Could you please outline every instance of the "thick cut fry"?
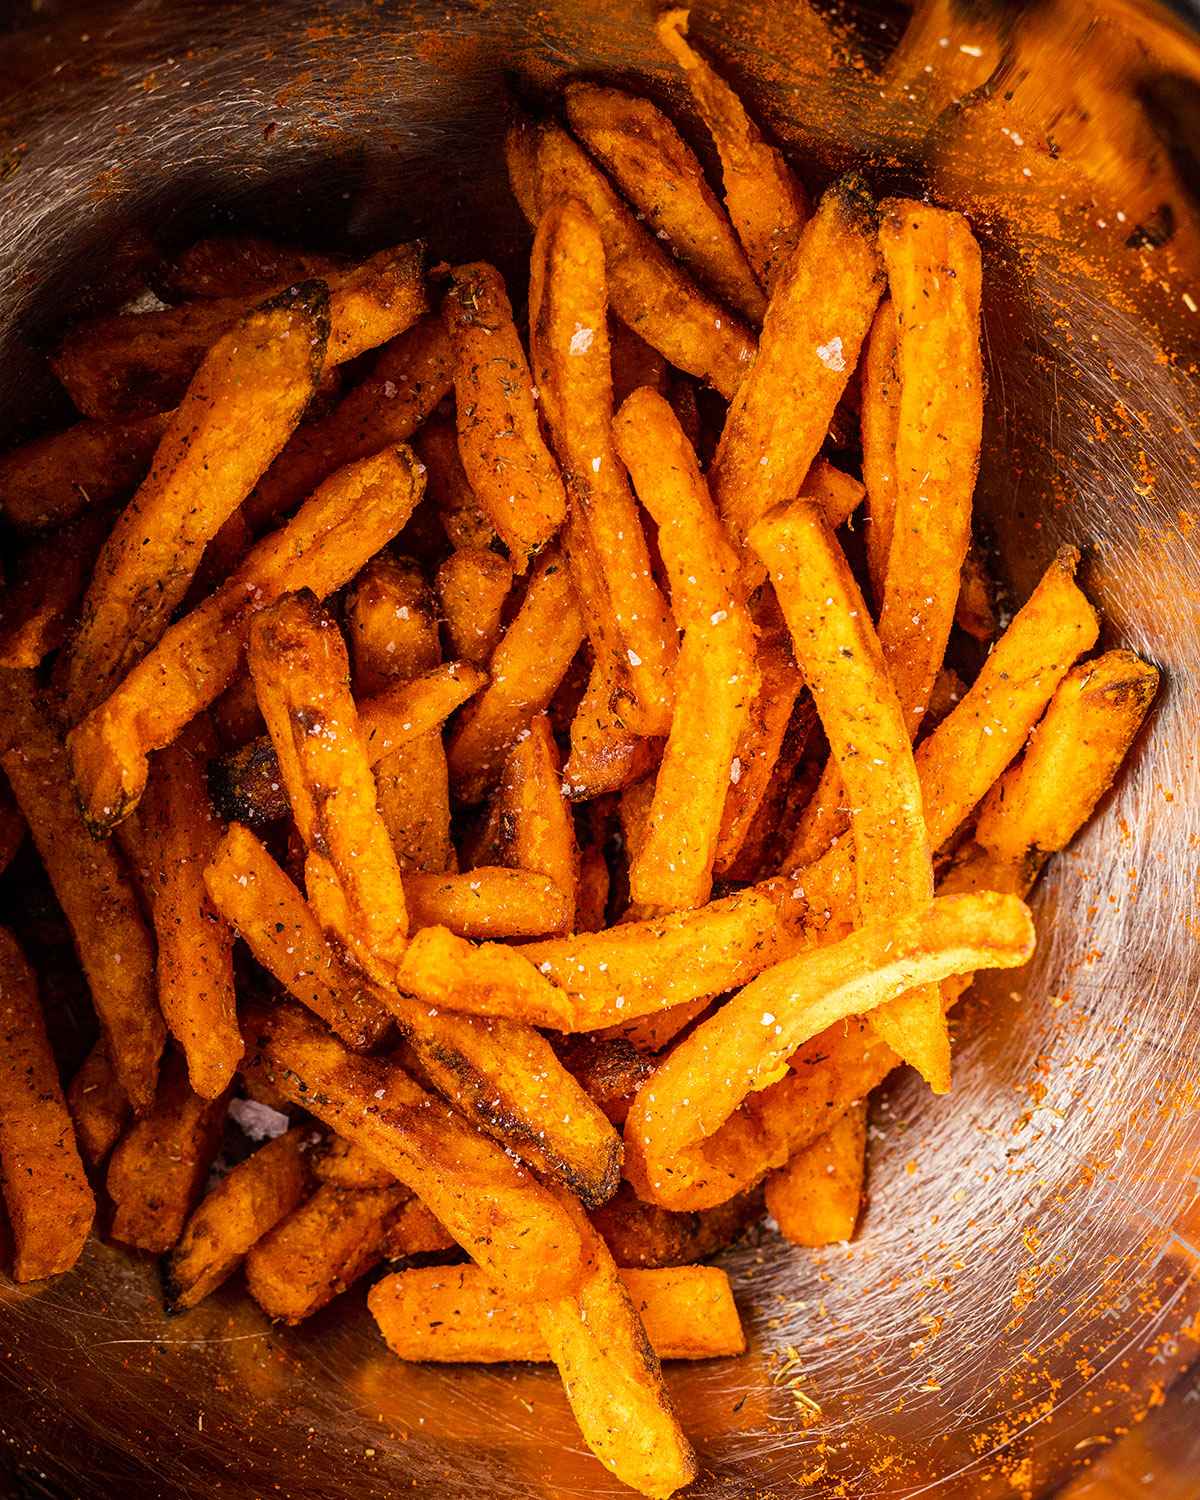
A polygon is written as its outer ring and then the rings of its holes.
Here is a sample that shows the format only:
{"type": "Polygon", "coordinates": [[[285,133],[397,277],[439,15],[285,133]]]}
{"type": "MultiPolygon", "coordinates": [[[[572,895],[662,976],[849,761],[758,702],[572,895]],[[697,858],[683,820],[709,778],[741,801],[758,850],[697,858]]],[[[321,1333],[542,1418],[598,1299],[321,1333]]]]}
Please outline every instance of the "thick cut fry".
{"type": "Polygon", "coordinates": [[[566,496],[558,470],[541,434],[530,373],[500,272],[484,262],[456,268],[442,309],[454,349],[454,374],[459,450],[469,483],[509,552],[516,570],[523,572],[529,559],[557,532],[566,514],[566,496]]]}
{"type": "Polygon", "coordinates": [[[669,119],[648,100],[613,88],[582,82],[569,85],[565,93],[566,115],[574,133],[597,160],[659,239],[666,242],[685,265],[729,306],[757,326],[766,308],[763,292],[722,205],[706,182],[701,165],[669,119]]]}
{"type": "Polygon", "coordinates": [[[171,416],[158,413],[132,422],[79,422],[67,430],[38,439],[0,457],[0,508],[8,521],[20,531],[33,531],[64,525],[86,510],[104,507],[137,485],[145,475],[171,416]]]}
{"type": "Polygon", "coordinates": [[[766,315],[758,357],[732,403],[709,476],[714,500],[735,544],[742,548],[751,526],[775,505],[792,501],[800,491],[826,435],[837,404],[854,369],[883,287],[883,265],[875,243],[875,203],[858,177],[846,177],[827,190],[776,283],[766,315]]]}
{"type": "Polygon", "coordinates": [[[862,470],[868,503],[866,538],[867,562],[872,594],[878,610],[882,605],[896,509],[896,449],[900,411],[900,379],[897,361],[897,336],[895,306],[890,297],[880,302],[863,353],[861,389],[861,416],[862,470]]]}
{"type": "Polygon", "coordinates": [[[235,1013],[232,931],[213,908],[204,889],[204,869],[216,851],[223,829],[212,813],[205,792],[205,765],[216,749],[211,727],[201,715],[154,760],[147,792],[137,813],[143,860],[148,869],[152,916],[156,935],[158,993],[165,1021],[185,1054],[192,1089],[205,1098],[217,1098],[228,1086],[243,1050],[235,1013]]]}
{"type": "Polygon", "coordinates": [[[317,921],[300,892],[248,829],[232,823],[204,872],[205,887],[215,908],[245,942],[254,956],[293,996],[325,1021],[351,1047],[368,1047],[377,1042],[389,1027],[388,1013],[371,986],[327,944],[317,921]]]}
{"type": "MultiPolygon", "coordinates": [[[[898,917],[927,903],[933,893],[932,863],[917,774],[902,706],[888,675],[883,652],[864,601],[838,543],[819,509],[805,501],[769,513],[750,532],[749,543],[767,570],[851,805],[858,907],[863,919],[898,917]]],[[[936,1093],[950,1087],[950,1044],[937,988],[929,987],[874,1009],[870,1023],[886,1042],[919,1069],[936,1093]]]]}
{"type": "Polygon", "coordinates": [[[652,576],[650,557],[638,509],[613,445],[611,372],[607,333],[605,250],[595,219],[578,199],[558,199],[544,211],[534,248],[534,284],[531,288],[531,341],[534,368],[554,446],[566,480],[572,513],[563,541],[588,632],[598,658],[606,663],[614,680],[626,680],[633,698],[626,715],[630,727],[645,734],[664,734],[670,725],[671,699],[670,678],[676,643],[667,606],[652,576]]]}
{"type": "Polygon", "coordinates": [[[536,1306],[537,1327],[551,1357],[558,1368],[566,1394],[585,1441],[599,1460],[625,1483],[656,1500],[690,1483],[698,1471],[694,1454],[676,1418],[655,1353],[629,1293],[606,1246],[575,1203],[563,1203],[576,1221],[584,1247],[583,1280],[569,1293],[550,1297],[536,1306]]]}
{"type": "Polygon", "coordinates": [[[74,1124],[79,1150],[89,1167],[98,1167],[108,1155],[123,1130],[129,1111],[128,1100],[119,1083],[105,1044],[101,1039],[93,1046],[68,1087],[67,1102],[74,1124]]]}
{"type": "Polygon", "coordinates": [[[806,193],[780,151],[765,142],[734,92],[686,41],[689,11],[676,8],[661,15],[656,26],[660,43],[683,71],[699,111],[716,144],[721,161],[727,209],[761,286],[771,291],[798,240],[809,210],[806,193]]]}
{"type": "Polygon", "coordinates": [[[568,1039],[557,1045],[558,1055],[563,1064],[613,1124],[623,1125],[630,1105],[638,1090],[654,1070],[655,1065],[626,1039],[591,1034],[568,1039]]]}
{"type": "Polygon", "coordinates": [[[1127,650],[1114,650],[1074,668],[1060,684],[1042,720],[1034,730],[1021,760],[995,785],[980,809],[974,840],[992,855],[1018,865],[1032,854],[1036,857],[1064,848],[1079,828],[1078,805],[1081,800],[1091,809],[1107,791],[1158,690],[1159,670],[1127,650]]]}
{"type": "Polygon", "coordinates": [[[421,1197],[442,1224],[488,1273],[521,1295],[550,1295],[567,1290],[578,1281],[582,1252],[581,1233],[560,1204],[526,1170],[392,1064],[352,1055],[298,1009],[286,1004],[271,1011],[249,1006],[244,1024],[248,1050],[268,1079],[340,1134],[361,1145],[421,1197]]]}
{"type": "Polygon", "coordinates": [[[705,995],[631,1021],[603,1029],[598,1034],[601,1038],[614,1037],[627,1040],[641,1052],[650,1055],[660,1051],[681,1032],[707,1010],[713,1004],[713,997],[705,995]]]}
{"type": "Polygon", "coordinates": [[[31,673],[7,673],[0,696],[0,760],[68,922],[120,1083],[135,1110],[142,1113],[151,1105],[165,1031],[155,992],[153,947],[130,878],[112,844],[93,841],[77,809],[63,744],[38,698],[31,673]]]}
{"type": "Polygon", "coordinates": [[[559,756],[547,715],[541,714],[533,720],[526,735],[509,753],[493,808],[498,814],[498,863],[546,875],[563,895],[566,904],[565,931],[574,931],[579,869],[579,852],[572,813],[564,795],[559,756]]]}
{"type": "Polygon", "coordinates": [[[473,491],[462,464],[455,426],[448,420],[436,416],[423,425],[414,440],[414,446],[427,470],[426,483],[428,496],[436,510],[451,548],[490,548],[497,540],[496,532],[473,491]]]}
{"type": "Polygon", "coordinates": [[[519,124],[510,131],[507,143],[510,176],[516,196],[534,228],[554,202],[565,195],[581,200],[594,216],[602,236],[613,310],[625,323],[665,356],[671,365],[712,384],[728,400],[738,388],[754,352],[753,335],[735,314],[701,290],[638,222],[596,166],[563,129],[554,123],[519,124]]]}
{"type": "Polygon", "coordinates": [[[702,1208],[723,1201],[742,1184],[729,1187],[720,1166],[721,1129],[748,1093],[769,1083],[797,1047],[838,1021],[859,1014],[919,986],[986,967],[1014,968],[1026,962],[1033,951],[1033,926],[1027,907],[1016,897],[989,892],[941,897],[909,915],[872,921],[838,942],[783,961],[759,976],[679,1044],[635,1100],[626,1127],[626,1174],[640,1195],[669,1208],[702,1208]]]}
{"type": "Polygon", "coordinates": [[[643,738],[627,726],[625,716],[629,690],[614,678],[610,661],[596,659],[590,672],[587,687],[570,722],[570,752],[564,771],[564,788],[567,796],[575,802],[588,801],[606,793],[617,792],[640,780],[653,768],[661,751],[661,740],[643,738]]]}
{"type": "Polygon", "coordinates": [[[114,1239],[142,1250],[163,1254],[174,1246],[202,1189],[218,1146],[226,1108],[226,1099],[205,1100],[191,1090],[182,1056],[174,1053],[165,1061],[156,1099],[150,1112],[135,1122],[114,1149],[106,1173],[106,1189],[115,1206],[110,1231],[114,1239]]]}
{"type": "Polygon", "coordinates": [[[157,273],[155,283],[166,297],[208,299],[259,294],[290,282],[335,275],[345,267],[337,258],[281,244],[255,235],[214,235],[195,241],[157,273]]]}
{"type": "Polygon", "coordinates": [[[553,879],[537,872],[494,866],[482,866],[459,874],[434,874],[412,871],[404,876],[403,887],[414,930],[439,924],[465,938],[525,938],[562,933],[569,929],[568,899],[553,879]]]}
{"type": "Polygon", "coordinates": [[[384,1248],[385,1258],[392,1261],[418,1256],[458,1250],[457,1244],[427,1207],[418,1198],[412,1197],[405,1203],[387,1231],[384,1248]]]}
{"type": "MultiPolygon", "coordinates": [[[[249,296],[193,301],[165,311],[107,316],[84,322],[72,331],[51,363],[56,374],[83,415],[99,418],[139,417],[170,408],[179,400],[212,344],[231,329],[259,298],[256,292],[249,296]]],[[[401,333],[427,308],[421,245],[406,245],[379,253],[359,265],[328,276],[330,331],[323,359],[327,366],[339,365],[401,333]]]]}
{"type": "MultiPolygon", "coordinates": [[[[441,653],[434,597],[414,563],[385,556],[376,557],[359,575],[346,599],[345,616],[351,647],[356,695],[381,692],[391,684],[402,685],[438,668],[441,653]]],[[[440,725],[374,762],[377,803],[401,869],[450,870],[457,866],[450,834],[450,800],[447,762],[440,725]]],[[[360,702],[360,728],[366,705],[360,702]]]]}
{"type": "Polygon", "coordinates": [[[171,743],[186,723],[210,704],[232,681],[240,666],[253,613],[291,590],[310,589],[319,599],[338,589],[403,527],[421,494],[421,475],[409,449],[387,450],[332,475],[285,528],[258,543],[235,574],[206,602],[169,629],[156,648],[136,666],[112,694],[73,730],[69,740],[75,781],[88,824],[98,837],[111,829],[135,807],[145,785],[148,753],[171,743]]]}
{"type": "Polygon", "coordinates": [[[264,1145],[228,1173],[197,1206],[163,1270],[167,1313],[179,1313],[195,1306],[229,1278],[251,1248],[302,1201],[309,1183],[309,1169],[305,1157],[309,1134],[303,1127],[295,1127],[264,1145]]]}
{"type": "Polygon", "coordinates": [[[843,1242],[852,1239],[862,1205],[867,1131],[866,1101],[860,1101],[846,1112],[828,1132],[791,1157],[786,1166],[770,1174],[766,1186],[766,1206],[785,1238],[794,1244],[813,1247],[843,1242]]]}
{"type": "Polygon", "coordinates": [[[981,262],[979,248],[963,216],[909,200],[889,200],[883,207],[879,239],[895,311],[900,389],[896,433],[894,518],[879,623],[880,640],[912,735],[919,729],[945,650],[959,593],[961,571],[970,540],[971,506],[979,460],[984,392],[980,335],[981,262]]]}
{"type": "Polygon", "coordinates": [[[504,609],[512,587],[513,566],[492,550],[471,547],[455,550],[437,571],[437,588],[450,645],[455,656],[477,664],[487,663],[502,634],[504,609]]]}
{"type": "Polygon", "coordinates": [[[574,1028],[575,1010],[568,995],[539,972],[520,952],[499,942],[474,945],[442,926],[426,926],[412,935],[396,976],[400,990],[428,1004],[448,1010],[483,1016],[499,1016],[565,1032],[574,1028]]]}
{"type": "Polygon", "coordinates": [[[68,717],[74,722],[109,692],[117,680],[158,640],[188,588],[205,549],[285,443],[316,388],[329,336],[329,301],[325,284],[305,282],[249,313],[208,352],[162,439],[148,476],[122,514],[101,551],[83,607],[81,625],[72,650],[66,684],[68,717]]]}
{"type": "Polygon", "coordinates": [[[409,1189],[394,1181],[390,1186],[368,1189],[343,1188],[335,1184],[322,1184],[310,1198],[249,1249],[245,1262],[246,1284],[251,1295],[268,1316],[292,1325],[300,1322],[324,1306],[383,1260],[390,1230],[412,1198],[409,1189]]]}
{"type": "Polygon", "coordinates": [[[700,1212],[677,1213],[640,1200],[627,1181],[611,1201],[590,1213],[593,1224],[604,1239],[619,1267],[687,1267],[728,1247],[763,1216],[762,1193],[746,1192],[716,1207],[700,1212]]]}
{"type": "Polygon", "coordinates": [[[618,450],[645,508],[658,526],[658,544],[670,580],[672,611],[684,637],[675,673],[675,709],[658,773],[645,836],[630,865],[630,889],[635,902],[675,910],[702,905],[711,893],[713,863],[736,750],[760,684],[752,623],[739,585],[737,559],[716,514],[695,457],[667,401],[645,389],[630,397],[617,415],[614,431],[618,450]]]}
{"type": "MultiPolygon", "coordinates": [[[[376,1283],[368,1295],[368,1304],[388,1345],[399,1358],[411,1361],[492,1363],[507,1362],[549,1362],[551,1353],[539,1329],[535,1306],[514,1300],[489,1282],[476,1266],[423,1267],[393,1274],[376,1283]]],[[[698,1359],[743,1353],[745,1342],[726,1273],[715,1267],[685,1266],[675,1270],[621,1270],[619,1274],[658,1359],[698,1359]]]]}
{"type": "Polygon", "coordinates": [[[346,901],[349,931],[343,935],[368,971],[392,972],[401,955],[408,930],[408,915],[396,855],[378,810],[370,763],[359,732],[358,713],[350,691],[348,653],[339,627],[312,595],[290,594],[257,614],[251,625],[247,659],[290,798],[293,816],[307,847],[329,861],[346,901]]]}
{"type": "Polygon", "coordinates": [[[424,317],[392,341],[379,354],[370,377],[351,389],[327,415],[298,429],[246,501],[242,510],[253,532],[261,533],[315,492],[336,471],[408,439],[451,389],[452,369],[449,339],[440,317],[424,317]]]}
{"type": "Polygon", "coordinates": [[[47,1035],[33,975],[14,938],[0,928],[0,1185],[14,1242],[13,1277],[17,1282],[34,1281],[69,1270],[79,1257],[95,1215],[95,1199],[87,1181],[47,1035]]]}
{"type": "Polygon", "coordinates": [[[35,668],[65,640],[87,586],[88,579],[112,519],[105,508],[97,506],[61,529],[39,536],[20,557],[15,577],[0,597],[0,669],[35,668]]]}
{"type": "Polygon", "coordinates": [[[396,1179],[387,1169],[373,1159],[360,1147],[338,1136],[330,1136],[324,1144],[311,1154],[310,1163],[313,1174],[319,1181],[345,1188],[364,1189],[386,1187],[395,1183],[396,1179]]]}
{"type": "Polygon", "coordinates": [[[569,574],[558,553],[550,552],[541,557],[532,572],[522,605],[493,653],[489,666],[490,685],[461,717],[450,740],[448,754],[452,783],[458,795],[468,802],[479,802],[497,779],[511,747],[536,716],[545,710],[565,675],[583,639],[583,628],[569,574]]]}

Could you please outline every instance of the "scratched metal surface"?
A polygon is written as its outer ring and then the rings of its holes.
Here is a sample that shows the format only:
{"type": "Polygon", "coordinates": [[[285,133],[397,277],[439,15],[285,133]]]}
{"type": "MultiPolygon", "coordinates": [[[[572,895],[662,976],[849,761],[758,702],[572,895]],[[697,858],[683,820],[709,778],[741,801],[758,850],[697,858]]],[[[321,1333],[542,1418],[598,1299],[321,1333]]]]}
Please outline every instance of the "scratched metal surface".
{"type": "MultiPolygon", "coordinates": [[[[726,1257],[753,1339],[748,1358],[673,1369],[668,1377],[705,1468],[696,1496],[1044,1496],[1148,1412],[1163,1476],[1193,1425],[1156,1411],[1197,1353],[1197,988],[1197,605],[1200,570],[1192,527],[1200,506],[1195,368],[1200,284],[1196,202],[1200,56],[1164,13],[1131,3],[1004,5],[928,0],[913,17],[882,0],[834,14],[732,1],[700,5],[693,24],[817,184],[856,162],[884,189],[926,189],[970,211],[987,246],[989,413],[979,510],[1014,598],[1021,599],[1059,541],[1078,541],[1111,638],[1146,653],[1166,670],[1164,698],[1116,796],[1038,890],[1042,945],[1029,971],[985,986],[956,1020],[956,1091],[937,1101],[903,1077],[883,1092],[873,1115],[870,1206],[856,1244],[808,1255],[765,1235],[726,1257]]],[[[678,86],[655,56],[642,0],[444,3],[70,5],[44,0],[0,46],[0,419],[13,435],[60,416],[40,355],[71,308],[114,287],[138,226],[178,240],[215,224],[250,225],[330,243],[372,245],[420,230],[439,254],[489,253],[516,267],[525,243],[504,183],[499,136],[508,73],[537,93],[574,68],[631,78],[682,109],[678,86]]],[[[0,1469],[9,1493],[35,1496],[262,1496],[609,1496],[622,1492],[583,1450],[552,1372],[405,1367],[387,1357],[356,1294],[297,1331],[273,1331],[233,1285],[181,1321],[163,1319],[154,1267],[95,1241],[72,1276],[32,1291],[0,1282],[0,1469]]]]}

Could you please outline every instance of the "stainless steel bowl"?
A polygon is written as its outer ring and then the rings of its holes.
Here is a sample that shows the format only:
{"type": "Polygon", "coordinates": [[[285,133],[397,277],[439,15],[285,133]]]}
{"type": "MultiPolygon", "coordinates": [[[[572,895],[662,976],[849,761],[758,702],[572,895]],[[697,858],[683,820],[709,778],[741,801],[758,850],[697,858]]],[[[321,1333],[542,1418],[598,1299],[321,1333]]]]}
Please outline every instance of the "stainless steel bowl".
{"type": "MultiPolygon", "coordinates": [[[[816,185],[855,162],[882,188],[927,191],[970,212],[986,245],[989,407],[979,515],[1017,600],[1061,541],[1078,542],[1109,634],[1165,668],[1165,694],[1118,790],[1037,892],[1043,943],[1029,971],[982,984],[957,1021],[956,1090],[940,1100],[902,1076],[882,1091],[871,1136],[871,1203],[856,1243],[810,1255],[765,1236],[725,1257],[753,1336],[747,1358],[671,1370],[669,1379],[704,1465],[696,1496],[1044,1496],[1149,1412],[1148,1439],[1117,1449],[1154,1472],[1160,1495],[1200,1493],[1194,1423],[1154,1411],[1181,1399],[1199,1336],[1197,1150],[1200,811],[1195,747],[1200,589],[1196,358],[1200,344],[1200,47],[1188,27],[1141,0],[923,0],[914,16],[885,0],[838,9],[701,0],[692,26],[816,185]]],[[[571,71],[634,81],[691,120],[678,83],[655,50],[645,2],[461,0],[85,5],[29,0],[0,44],[0,415],[13,435],[62,416],[40,353],[78,306],[119,295],[146,231],[169,242],[227,224],[352,248],[422,232],[438,255],[486,254],[517,267],[527,241],[506,187],[499,137],[509,87],[541,95],[571,71]]],[[[95,1240],[69,1278],[24,1290],[0,1280],[0,1453],[12,1494],[67,1497],[152,1496],[592,1496],[624,1493],[583,1450],[552,1371],[409,1368],[389,1358],[354,1293],[297,1332],[271,1329],[233,1285],[183,1320],[164,1320],[154,1266],[95,1240]]],[[[15,916],[56,942],[53,920],[22,891],[15,916]]],[[[67,985],[55,1021],[69,1049],[73,993],[67,985]]]]}

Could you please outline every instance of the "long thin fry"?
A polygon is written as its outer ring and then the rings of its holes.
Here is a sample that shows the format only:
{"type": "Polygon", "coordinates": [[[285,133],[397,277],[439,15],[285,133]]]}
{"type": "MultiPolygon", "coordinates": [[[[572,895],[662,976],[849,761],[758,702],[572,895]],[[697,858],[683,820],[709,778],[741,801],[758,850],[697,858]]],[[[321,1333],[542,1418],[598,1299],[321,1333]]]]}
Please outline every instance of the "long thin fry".
{"type": "Polygon", "coordinates": [[[65,430],[31,442],[0,457],[0,506],[6,519],[20,531],[36,531],[65,524],[87,510],[104,507],[137,485],[146,473],[169,420],[169,414],[157,413],[137,421],[108,423],[85,420],[65,430]]]}
{"type": "Polygon", "coordinates": [[[574,930],[579,868],[579,852],[571,810],[565,798],[559,755],[546,714],[534,718],[525,737],[520,740],[507,758],[494,805],[499,821],[499,862],[547,876],[563,895],[566,906],[564,931],[574,930]]]}
{"type": "Polygon", "coordinates": [[[437,588],[448,638],[454,655],[468,661],[482,664],[489,659],[503,632],[503,614],[512,587],[513,569],[509,562],[490,549],[472,547],[456,549],[437,572],[437,588]]]}
{"type": "Polygon", "coordinates": [[[68,1271],[80,1254],[95,1214],[95,1200],[86,1178],[47,1035],[33,975],[16,941],[0,928],[0,1185],[15,1244],[13,1279],[21,1283],[68,1271]]]}
{"type": "Polygon", "coordinates": [[[792,1156],[786,1165],[769,1175],[766,1186],[766,1207],[787,1240],[800,1246],[822,1246],[852,1239],[862,1204],[867,1130],[866,1102],[859,1101],[825,1134],[792,1156]]]}
{"type": "Polygon", "coordinates": [[[121,1134],[129,1112],[128,1100],[120,1086],[105,1044],[101,1039],[92,1048],[69,1085],[67,1099],[80,1152],[89,1166],[95,1168],[103,1162],[121,1134]]]}
{"type": "Polygon", "coordinates": [[[661,749],[661,740],[644,738],[629,727],[626,717],[630,701],[628,688],[615,674],[612,661],[597,658],[591,667],[587,687],[570,722],[570,751],[564,770],[564,790],[572,800],[582,802],[622,789],[641,779],[654,767],[661,749]]]}
{"type": "Polygon", "coordinates": [[[868,523],[866,533],[867,561],[872,593],[877,609],[882,605],[896,509],[896,448],[900,410],[900,379],[897,361],[897,336],[895,306],[890,297],[880,302],[863,352],[861,410],[862,471],[868,499],[868,523]]]}
{"type": "Polygon", "coordinates": [[[98,836],[108,831],[132,810],[145,787],[148,752],[168,746],[187,722],[212,703],[237,675],[253,613],[287,592],[307,588],[321,599],[341,586],[404,525],[421,494],[421,475],[409,449],[387,450],[330,476],[287,526],[258,543],[235,574],[212,597],[168,630],[158,645],[69,736],[74,778],[88,824],[98,836]]]}
{"type": "Polygon", "coordinates": [[[442,926],[428,926],[414,933],[399,968],[397,981],[401,990],[433,1006],[478,1015],[501,1016],[560,1031],[572,1030],[576,1012],[568,995],[546,977],[518,951],[501,943],[484,943],[476,946],[442,926]]]}
{"type": "Polygon", "coordinates": [[[592,1222],[609,1247],[618,1266],[651,1268],[672,1267],[692,1268],[692,1263],[714,1255],[732,1244],[763,1215],[762,1195],[752,1190],[706,1211],[677,1213],[639,1199],[628,1182],[623,1182],[620,1191],[610,1202],[591,1212],[592,1222]]]}
{"type": "Polygon", "coordinates": [[[414,447],[427,469],[427,494],[436,511],[448,541],[453,548],[490,548],[497,539],[495,530],[476,497],[464,470],[459,452],[455,425],[445,418],[434,416],[422,426],[414,439],[414,447]]]}
{"type": "Polygon", "coordinates": [[[444,925],[465,938],[523,938],[566,932],[569,926],[569,899],[552,877],[534,871],[482,866],[463,873],[434,874],[414,871],[404,876],[403,885],[414,929],[434,925],[444,925]]]}

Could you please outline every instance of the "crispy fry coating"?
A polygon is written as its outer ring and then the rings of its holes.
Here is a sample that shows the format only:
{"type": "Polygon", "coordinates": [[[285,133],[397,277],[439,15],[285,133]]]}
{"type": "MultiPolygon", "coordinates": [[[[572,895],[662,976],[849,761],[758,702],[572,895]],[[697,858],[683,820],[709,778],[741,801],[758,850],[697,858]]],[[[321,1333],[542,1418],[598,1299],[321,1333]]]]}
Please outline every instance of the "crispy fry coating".
{"type": "Polygon", "coordinates": [[[862,472],[868,500],[868,523],[866,531],[867,561],[872,593],[877,609],[882,606],[896,507],[896,445],[900,414],[900,378],[897,357],[896,307],[889,296],[879,304],[863,352],[861,386],[861,412],[862,472]]]}
{"type": "Polygon", "coordinates": [[[82,421],[69,428],[18,447],[0,458],[0,505],[6,518],[20,531],[35,531],[63,525],[89,509],[102,509],[138,484],[144,477],[168,423],[171,414],[158,413],[130,422],[82,421]]]}
{"type": "Polygon", "coordinates": [[[559,755],[547,716],[541,713],[531,723],[527,734],[514,747],[507,758],[494,804],[498,819],[498,858],[500,863],[546,875],[563,895],[566,906],[564,931],[574,930],[580,859],[573,817],[565,797],[559,755]]]}
{"type": "Polygon", "coordinates": [[[502,943],[486,942],[475,945],[442,926],[432,925],[413,933],[398,970],[397,982],[400,990],[438,1008],[486,1016],[500,1016],[564,1032],[574,1029],[575,1009],[566,993],[548,979],[517,950],[502,943]]]}
{"type": "Polygon", "coordinates": [[[129,1113],[128,1099],[121,1088],[104,1042],[100,1040],[95,1043],[69,1085],[67,1102],[73,1120],[79,1149],[88,1166],[94,1168],[102,1163],[120,1136],[129,1113]]]}
{"type": "Polygon", "coordinates": [[[852,1239],[862,1205],[867,1131],[866,1101],[860,1101],[849,1108],[830,1130],[792,1156],[785,1166],[771,1173],[766,1183],[766,1207],[787,1240],[796,1245],[822,1246],[852,1239]]]}
{"type": "Polygon", "coordinates": [[[335,275],[345,267],[337,258],[281,244],[257,235],[212,235],[195,241],[156,272],[155,284],[165,298],[221,298],[263,294],[286,283],[335,275]]]}
{"type": "Polygon", "coordinates": [[[311,1153],[309,1161],[313,1174],[320,1182],[331,1183],[340,1187],[361,1189],[385,1187],[395,1183],[394,1176],[360,1147],[334,1134],[311,1153]]]}
{"type": "Polygon", "coordinates": [[[509,562],[490,549],[468,547],[455,550],[437,571],[437,589],[449,641],[455,656],[477,664],[488,662],[503,632],[503,614],[512,587],[513,569],[509,562]]]}
{"type": "Polygon", "coordinates": [[[481,866],[462,873],[435,874],[413,871],[404,876],[403,885],[414,929],[440,924],[466,938],[524,938],[567,932],[569,925],[568,899],[554,880],[538,872],[494,866],[481,866]]]}
{"type": "Polygon", "coordinates": [[[92,568],[112,520],[105,507],[94,507],[60,529],[38,536],[22,554],[15,577],[0,597],[0,669],[36,668],[50,652],[63,645],[85,592],[92,568]]]}
{"type": "Polygon", "coordinates": [[[497,540],[495,529],[480,504],[467,478],[459,452],[455,425],[451,421],[435,415],[424,424],[414,438],[414,447],[427,469],[426,483],[428,496],[436,510],[448,542],[452,548],[491,548],[497,540]]]}
{"type": "Polygon", "coordinates": [[[591,1212],[592,1222],[609,1247],[618,1266],[646,1268],[688,1266],[728,1247],[763,1216],[763,1200],[761,1192],[751,1190],[715,1207],[698,1212],[675,1212],[640,1200],[629,1183],[624,1181],[617,1195],[606,1204],[591,1212]]]}

